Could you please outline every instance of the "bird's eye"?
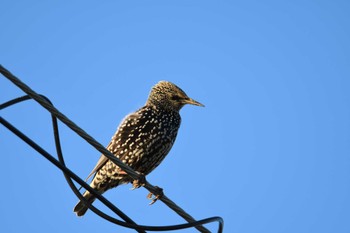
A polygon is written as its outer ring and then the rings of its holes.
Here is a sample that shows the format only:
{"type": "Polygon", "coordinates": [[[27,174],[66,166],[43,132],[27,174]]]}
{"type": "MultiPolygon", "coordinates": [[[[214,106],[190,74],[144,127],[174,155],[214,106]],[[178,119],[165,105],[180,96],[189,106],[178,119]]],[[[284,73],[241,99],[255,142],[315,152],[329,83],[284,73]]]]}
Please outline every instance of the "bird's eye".
{"type": "Polygon", "coordinates": [[[175,95],[171,96],[172,101],[173,100],[177,100],[176,101],[181,99],[182,98],[176,95],[175,95]]]}

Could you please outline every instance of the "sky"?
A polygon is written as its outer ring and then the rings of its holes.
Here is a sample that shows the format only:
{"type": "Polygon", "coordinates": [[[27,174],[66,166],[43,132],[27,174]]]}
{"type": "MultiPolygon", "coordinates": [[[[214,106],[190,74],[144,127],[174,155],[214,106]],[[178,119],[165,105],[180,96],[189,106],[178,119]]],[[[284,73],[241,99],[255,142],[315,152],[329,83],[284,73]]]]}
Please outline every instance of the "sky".
{"type": "MultiPolygon", "coordinates": [[[[349,1],[144,1],[17,1],[1,0],[0,5],[0,63],[37,92],[47,96],[58,109],[102,144],[107,145],[123,117],[143,106],[152,86],[161,80],[168,80],[178,85],[191,97],[204,104],[205,108],[186,106],[181,110],[182,122],[175,145],[163,163],[146,178],[150,183],[163,188],[166,195],[196,219],[219,216],[225,220],[224,232],[243,233],[293,233],[297,232],[342,233],[350,232],[350,107],[350,28],[349,1]]],[[[2,156],[0,200],[1,212],[1,231],[10,233],[25,232],[136,232],[107,222],[90,211],[82,218],[76,217],[72,211],[77,199],[66,183],[62,173],[0,124],[0,152],[2,156]]],[[[148,191],[142,188],[130,192],[130,184],[105,192],[106,197],[139,224],[148,225],[184,224],[184,220],[159,201],[150,207],[146,198],[148,191]]],[[[1,111],[1,116],[20,129],[50,153],[55,154],[50,115],[34,101],[28,101],[1,111]]],[[[60,124],[62,147],[67,166],[84,179],[90,172],[101,154],[61,123],[60,124]]],[[[0,103],[25,94],[2,76],[0,82],[0,103]]],[[[217,231],[217,223],[206,225],[212,231],[217,231]]],[[[110,213],[101,203],[96,202],[96,206],[110,213]]],[[[197,232],[191,228],[180,232],[197,232]]]]}

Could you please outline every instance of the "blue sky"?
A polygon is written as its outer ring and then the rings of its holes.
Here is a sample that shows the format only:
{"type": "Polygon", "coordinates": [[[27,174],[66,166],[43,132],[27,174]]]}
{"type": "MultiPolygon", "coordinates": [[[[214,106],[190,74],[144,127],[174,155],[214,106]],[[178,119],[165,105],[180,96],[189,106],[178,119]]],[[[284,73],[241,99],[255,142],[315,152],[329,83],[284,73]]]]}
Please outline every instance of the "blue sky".
{"type": "MultiPolygon", "coordinates": [[[[181,111],[182,123],[175,145],[167,158],[148,178],[151,183],[164,188],[165,194],[197,219],[220,215],[225,221],[225,232],[245,233],[350,232],[350,171],[349,144],[350,110],[349,106],[350,66],[349,1],[76,1],[72,2],[32,1],[6,1],[1,1],[0,28],[0,63],[37,91],[49,97],[56,107],[100,142],[106,146],[122,118],[143,105],[152,86],[160,80],[173,81],[191,97],[205,104],[205,108],[187,106],[181,111]]],[[[0,125],[0,145],[2,157],[0,204],[1,208],[1,228],[3,232],[133,232],[104,221],[90,212],[82,218],[77,218],[72,211],[77,199],[67,186],[62,173],[0,125]]],[[[129,191],[130,185],[124,185],[108,192],[104,195],[140,224],[159,225],[183,223],[182,219],[160,202],[150,207],[145,197],[148,192],[144,189],[129,191]]],[[[28,102],[1,111],[1,115],[29,135],[50,152],[54,153],[50,115],[33,102],[28,102]]],[[[99,159],[99,153],[61,124],[62,145],[67,165],[84,179],[99,159]]],[[[0,103],[24,94],[4,78],[0,78],[0,103]]],[[[214,223],[207,228],[217,229],[214,223]]],[[[181,232],[195,232],[191,229],[181,232]]]]}

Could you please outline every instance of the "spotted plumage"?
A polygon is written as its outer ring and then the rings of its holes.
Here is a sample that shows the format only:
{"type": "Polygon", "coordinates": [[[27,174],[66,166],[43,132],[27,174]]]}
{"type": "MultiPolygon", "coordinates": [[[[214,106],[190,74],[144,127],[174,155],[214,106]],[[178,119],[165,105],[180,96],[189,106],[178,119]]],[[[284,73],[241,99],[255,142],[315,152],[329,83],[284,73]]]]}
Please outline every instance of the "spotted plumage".
{"type": "MultiPolygon", "coordinates": [[[[199,106],[203,105],[187,96],[178,86],[166,81],[161,81],[153,87],[145,105],[137,111],[126,116],[118,128],[107,148],[112,153],[123,162],[139,173],[147,175],[158,166],[169,152],[176,138],[181,121],[179,110],[186,104],[190,104],[199,106]]],[[[116,165],[106,157],[102,155],[97,164],[88,177],[95,175],[90,186],[101,193],[119,185],[131,182],[131,178],[116,165]]],[[[79,216],[84,215],[88,208],[81,200],[74,208],[74,212],[79,216]]],[[[83,196],[91,203],[96,199],[93,195],[86,191],[83,196]]]]}

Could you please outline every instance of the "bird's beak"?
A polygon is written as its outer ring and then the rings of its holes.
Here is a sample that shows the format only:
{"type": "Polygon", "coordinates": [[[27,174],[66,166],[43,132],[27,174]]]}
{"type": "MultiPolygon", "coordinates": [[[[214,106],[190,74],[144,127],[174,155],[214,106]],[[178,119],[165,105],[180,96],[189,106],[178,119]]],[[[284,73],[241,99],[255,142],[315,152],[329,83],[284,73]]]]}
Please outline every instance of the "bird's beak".
{"type": "Polygon", "coordinates": [[[196,101],[191,98],[186,98],[184,101],[185,104],[189,104],[199,106],[204,107],[204,105],[196,101]]]}

